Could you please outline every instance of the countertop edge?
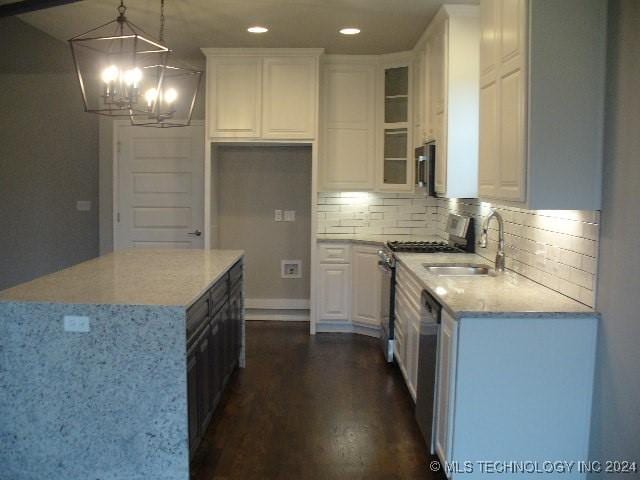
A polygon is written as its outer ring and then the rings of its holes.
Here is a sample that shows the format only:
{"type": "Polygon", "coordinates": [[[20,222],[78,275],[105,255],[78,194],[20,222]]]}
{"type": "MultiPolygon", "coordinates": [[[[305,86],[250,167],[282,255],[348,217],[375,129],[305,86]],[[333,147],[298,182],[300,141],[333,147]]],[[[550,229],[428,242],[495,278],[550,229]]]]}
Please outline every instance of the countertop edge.
{"type": "MultiPolygon", "coordinates": [[[[203,288],[188,304],[184,306],[179,306],[187,310],[210,289],[221,277],[228,273],[231,268],[239,261],[244,258],[245,252],[240,250],[238,254],[234,260],[230,261],[229,265],[216,277],[209,283],[207,287],[203,288]]],[[[244,271],[244,264],[243,269],[244,271]]]]}
{"type": "MultiPolygon", "coordinates": [[[[116,301],[112,302],[98,301],[71,301],[30,298],[18,298],[4,297],[0,295],[0,304],[41,305],[98,306],[107,308],[116,306],[125,307],[158,308],[172,309],[186,311],[199,299],[237,263],[245,257],[245,250],[223,250],[226,252],[234,252],[234,254],[230,259],[224,268],[221,268],[219,273],[214,277],[207,281],[206,286],[202,288],[186,302],[182,303],[170,303],[130,301],[116,301]]],[[[1,293],[7,292],[18,287],[29,284],[43,278],[73,269],[79,265],[99,259],[101,256],[96,257],[42,276],[7,289],[2,291],[1,293]]]]}
{"type": "MultiPolygon", "coordinates": [[[[411,266],[396,257],[397,262],[402,263],[410,274],[431,296],[435,298],[442,307],[457,320],[465,318],[596,318],[601,319],[601,313],[595,310],[578,312],[560,311],[485,311],[463,310],[454,310],[450,306],[430,285],[417,275],[416,275],[411,266]]],[[[555,293],[561,294],[514,271],[509,270],[510,273],[517,275],[550,291],[555,293]]],[[[581,303],[576,300],[570,299],[577,303],[581,303]]]]}

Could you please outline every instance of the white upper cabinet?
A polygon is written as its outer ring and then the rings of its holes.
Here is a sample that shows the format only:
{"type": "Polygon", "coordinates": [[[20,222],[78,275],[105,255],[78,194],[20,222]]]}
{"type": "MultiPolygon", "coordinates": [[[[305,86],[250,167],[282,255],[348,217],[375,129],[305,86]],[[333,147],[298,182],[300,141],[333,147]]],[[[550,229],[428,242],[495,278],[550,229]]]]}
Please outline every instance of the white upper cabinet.
{"type": "Polygon", "coordinates": [[[322,50],[316,49],[202,49],[207,57],[207,118],[209,137],[214,138],[282,140],[313,140],[316,136],[318,110],[319,60],[322,50]]]}
{"type": "Polygon", "coordinates": [[[207,62],[207,77],[208,81],[207,96],[207,105],[210,137],[239,137],[254,138],[260,136],[261,125],[262,61],[259,57],[224,57],[209,58],[207,62]]]}
{"type": "Polygon", "coordinates": [[[425,118],[422,141],[436,141],[435,191],[440,196],[451,198],[469,198],[478,196],[478,118],[479,44],[480,40],[479,23],[479,10],[477,6],[445,5],[440,10],[428,28],[419,44],[424,44],[425,72],[422,83],[419,88],[424,94],[425,118]]]}
{"type": "Polygon", "coordinates": [[[285,56],[281,57],[266,57],[263,62],[263,138],[270,138],[311,139],[315,137],[316,120],[317,116],[318,62],[316,57],[302,57],[285,56]]]}
{"type": "Polygon", "coordinates": [[[370,58],[350,56],[350,58],[326,56],[323,69],[321,95],[322,101],[321,143],[319,168],[320,172],[320,186],[322,190],[366,191],[375,189],[375,142],[375,88],[376,64],[371,62],[370,58]]]}
{"type": "Polygon", "coordinates": [[[530,209],[598,210],[601,205],[601,188],[605,55],[606,2],[595,0],[564,0],[560,2],[548,2],[520,0],[481,0],[480,93],[479,196],[484,199],[512,202],[530,209]]]}
{"type": "Polygon", "coordinates": [[[380,80],[379,97],[382,101],[380,109],[379,151],[378,176],[377,189],[381,191],[409,192],[414,190],[414,178],[415,170],[412,145],[413,125],[413,72],[415,55],[411,52],[403,52],[381,56],[381,67],[379,71],[380,80]]]}

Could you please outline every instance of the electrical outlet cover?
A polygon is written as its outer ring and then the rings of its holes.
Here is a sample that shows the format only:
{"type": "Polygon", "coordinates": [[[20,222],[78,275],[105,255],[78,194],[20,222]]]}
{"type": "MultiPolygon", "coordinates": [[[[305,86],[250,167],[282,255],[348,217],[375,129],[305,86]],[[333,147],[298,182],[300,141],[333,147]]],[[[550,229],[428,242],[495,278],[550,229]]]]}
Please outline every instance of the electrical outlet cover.
{"type": "Polygon", "coordinates": [[[278,209],[274,211],[274,219],[276,222],[283,221],[283,211],[278,209]]]}
{"type": "Polygon", "coordinates": [[[302,265],[302,260],[281,260],[281,278],[302,278],[302,273],[301,269],[302,265]]]}
{"type": "Polygon", "coordinates": [[[287,210],[285,211],[284,212],[284,221],[291,222],[295,222],[296,212],[295,210],[287,210]]]}

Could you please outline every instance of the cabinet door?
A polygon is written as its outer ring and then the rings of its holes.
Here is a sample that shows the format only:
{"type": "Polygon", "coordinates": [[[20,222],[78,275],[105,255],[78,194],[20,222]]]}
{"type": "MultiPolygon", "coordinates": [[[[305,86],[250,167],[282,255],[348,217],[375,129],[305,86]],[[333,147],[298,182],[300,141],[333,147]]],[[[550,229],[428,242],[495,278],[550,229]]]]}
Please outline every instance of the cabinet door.
{"type": "Polygon", "coordinates": [[[525,201],[526,141],[525,135],[526,109],[525,39],[526,31],[526,0],[502,0],[500,14],[499,85],[499,129],[500,135],[498,156],[499,160],[498,195],[501,200],[525,201]]]}
{"type": "Polygon", "coordinates": [[[261,133],[261,117],[262,59],[254,57],[216,57],[208,59],[207,89],[209,134],[213,138],[219,137],[248,138],[259,137],[261,133]]]}
{"type": "Polygon", "coordinates": [[[266,138],[287,139],[315,139],[317,110],[318,70],[318,59],[309,57],[270,57],[263,60],[263,129],[262,136],[266,138]]]}
{"type": "Polygon", "coordinates": [[[433,34],[431,41],[431,59],[432,63],[431,70],[431,90],[433,115],[442,114],[445,109],[446,62],[446,44],[447,26],[448,22],[445,21],[433,34]]]}
{"type": "Polygon", "coordinates": [[[500,37],[499,24],[499,16],[502,0],[482,0],[480,4],[480,22],[481,26],[480,47],[480,74],[482,78],[488,75],[495,79],[497,73],[499,58],[500,37]]]}
{"type": "Polygon", "coordinates": [[[438,356],[436,392],[435,427],[435,449],[442,462],[451,461],[451,437],[454,403],[457,336],[457,323],[446,311],[442,311],[442,320],[438,343],[438,356]]]}
{"type": "Polygon", "coordinates": [[[319,277],[318,282],[318,297],[319,321],[327,320],[346,321],[350,319],[350,295],[351,289],[350,272],[351,266],[346,264],[320,264],[318,270],[319,277]]]}
{"type": "Polygon", "coordinates": [[[323,122],[322,149],[320,157],[321,184],[325,190],[372,190],[375,186],[375,80],[376,70],[375,65],[329,64],[324,67],[323,84],[323,122]]]}
{"type": "Polygon", "coordinates": [[[499,168],[500,162],[498,156],[499,152],[498,97],[498,82],[496,72],[485,75],[486,83],[480,85],[480,102],[479,109],[480,113],[479,130],[479,157],[478,186],[480,196],[494,198],[499,196],[498,186],[500,173],[499,168]]]}
{"type": "Polygon", "coordinates": [[[189,446],[191,454],[196,450],[199,433],[198,406],[197,400],[198,398],[197,375],[197,361],[196,348],[194,347],[189,352],[187,356],[187,389],[188,397],[187,401],[188,405],[189,446]]]}
{"type": "Polygon", "coordinates": [[[352,321],[368,324],[376,327],[380,325],[381,317],[381,298],[383,273],[382,273],[378,264],[377,248],[357,247],[353,249],[352,264],[352,321]]]}
{"type": "Polygon", "coordinates": [[[434,177],[434,182],[435,192],[441,195],[446,195],[447,173],[447,143],[445,123],[445,112],[435,113],[433,119],[433,133],[436,144],[436,157],[434,177]]]}
{"type": "Polygon", "coordinates": [[[196,367],[197,373],[197,401],[199,430],[201,436],[205,431],[211,418],[213,400],[212,402],[213,385],[211,380],[210,363],[211,346],[210,339],[210,327],[207,326],[197,343],[196,353],[197,357],[197,363],[196,367]]]}
{"type": "Polygon", "coordinates": [[[222,336],[221,321],[220,314],[217,314],[214,318],[211,323],[210,337],[209,341],[210,345],[209,364],[209,373],[211,384],[211,410],[213,411],[220,399],[222,391],[222,356],[223,346],[221,340],[222,336]]]}
{"type": "Polygon", "coordinates": [[[412,143],[413,127],[413,66],[411,61],[402,61],[396,64],[384,66],[383,86],[384,100],[383,106],[382,153],[382,159],[380,179],[381,183],[379,189],[385,191],[414,191],[414,163],[412,143]]]}
{"type": "Polygon", "coordinates": [[[230,315],[232,323],[233,335],[233,339],[232,350],[233,354],[232,361],[234,365],[237,363],[241,347],[242,335],[242,298],[241,287],[237,286],[232,292],[230,296],[230,315]]]}
{"type": "Polygon", "coordinates": [[[526,197],[526,121],[527,97],[526,64],[527,60],[526,49],[527,21],[526,0],[482,0],[481,4],[480,93],[479,183],[479,192],[481,197],[512,201],[524,201],[526,197]]]}
{"type": "Polygon", "coordinates": [[[430,92],[431,102],[430,107],[431,129],[432,137],[436,142],[437,146],[436,155],[435,176],[434,180],[436,193],[446,195],[447,163],[447,142],[446,119],[446,104],[445,100],[446,90],[446,55],[448,24],[445,20],[435,31],[429,39],[431,65],[430,66],[430,92]]]}

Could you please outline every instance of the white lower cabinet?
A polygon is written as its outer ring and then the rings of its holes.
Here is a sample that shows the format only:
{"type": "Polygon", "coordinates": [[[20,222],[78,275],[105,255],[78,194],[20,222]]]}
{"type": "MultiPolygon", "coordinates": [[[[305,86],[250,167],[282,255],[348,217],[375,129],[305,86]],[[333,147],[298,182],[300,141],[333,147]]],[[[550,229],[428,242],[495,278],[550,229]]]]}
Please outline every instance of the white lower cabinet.
{"type": "Polygon", "coordinates": [[[316,331],[354,331],[374,335],[378,334],[382,317],[384,313],[381,299],[383,288],[383,274],[378,266],[377,246],[355,245],[344,243],[327,242],[318,244],[318,262],[316,266],[316,331]]]}
{"type": "Polygon", "coordinates": [[[421,304],[422,287],[402,264],[397,264],[396,302],[395,309],[396,317],[395,328],[396,358],[410,393],[415,401],[417,388],[419,344],[420,338],[421,304]]]}
{"type": "Polygon", "coordinates": [[[435,415],[436,423],[435,450],[440,459],[444,462],[451,461],[451,438],[450,429],[452,422],[450,418],[453,414],[454,384],[453,379],[456,367],[457,325],[455,320],[444,310],[442,314],[438,345],[438,355],[435,415]]]}
{"type": "MultiPolygon", "coordinates": [[[[597,317],[484,317],[455,319],[443,310],[438,348],[435,417],[435,451],[442,462],[454,467],[453,471],[446,472],[449,479],[484,479],[490,477],[479,462],[500,468],[511,463],[544,468],[550,461],[587,462],[588,453],[597,327],[597,317]]],[[[511,473],[503,470],[496,478],[539,478],[540,472],[511,473]]],[[[584,479],[587,475],[575,469],[560,476],[571,479],[584,479]]]]}
{"type": "Polygon", "coordinates": [[[320,320],[326,321],[327,320],[333,321],[337,320],[346,321],[350,319],[350,308],[351,266],[347,264],[320,264],[319,269],[318,296],[319,300],[318,305],[318,312],[320,320]]]}
{"type": "Polygon", "coordinates": [[[380,326],[381,316],[381,305],[382,275],[379,269],[378,262],[377,247],[362,247],[358,246],[353,248],[352,253],[352,321],[370,325],[377,327],[380,326]]]}

